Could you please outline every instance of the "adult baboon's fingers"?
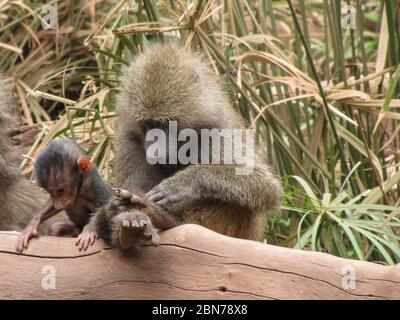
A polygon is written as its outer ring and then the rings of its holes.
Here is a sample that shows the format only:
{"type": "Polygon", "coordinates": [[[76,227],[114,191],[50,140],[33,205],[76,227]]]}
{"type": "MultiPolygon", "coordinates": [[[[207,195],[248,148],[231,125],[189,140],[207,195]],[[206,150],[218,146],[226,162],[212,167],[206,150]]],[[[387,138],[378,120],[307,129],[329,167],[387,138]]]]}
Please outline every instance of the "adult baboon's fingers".
{"type": "Polygon", "coordinates": [[[164,206],[177,203],[183,201],[184,199],[184,195],[180,193],[176,193],[178,194],[172,194],[160,200],[155,202],[156,204],[160,206],[164,206]]]}
{"type": "Polygon", "coordinates": [[[158,193],[162,191],[160,187],[158,186],[156,186],[154,187],[144,195],[148,198],[149,198],[153,196],[153,195],[158,193]]]}
{"type": "Polygon", "coordinates": [[[168,197],[155,202],[158,205],[162,207],[167,205],[171,203],[172,203],[171,199],[168,197]]]}
{"type": "Polygon", "coordinates": [[[160,192],[152,194],[153,195],[149,195],[148,199],[151,201],[156,202],[164,198],[165,198],[165,193],[161,191],[160,192]]]}

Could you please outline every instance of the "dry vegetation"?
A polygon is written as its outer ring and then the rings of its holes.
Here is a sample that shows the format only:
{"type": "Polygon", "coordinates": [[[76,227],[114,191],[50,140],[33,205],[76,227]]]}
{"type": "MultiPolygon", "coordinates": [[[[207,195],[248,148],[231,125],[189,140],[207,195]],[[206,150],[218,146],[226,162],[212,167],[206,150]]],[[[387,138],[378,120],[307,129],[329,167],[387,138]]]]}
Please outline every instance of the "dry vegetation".
{"type": "MultiPolygon", "coordinates": [[[[268,242],[280,245],[328,252],[343,257],[394,264],[400,261],[399,231],[400,225],[399,193],[400,125],[400,6],[398,1],[359,0],[351,1],[318,0],[308,1],[237,0],[171,1],[93,1],[53,0],[46,3],[58,6],[58,27],[54,30],[43,30],[41,19],[44,1],[0,0],[0,69],[15,82],[17,98],[25,126],[38,133],[20,168],[29,176],[32,170],[31,158],[36,156],[51,139],[61,135],[73,138],[84,145],[97,163],[104,177],[112,182],[113,138],[116,127],[115,100],[118,75],[147,42],[157,40],[180,39],[188,47],[202,50],[214,70],[225,78],[234,106],[257,132],[268,153],[271,164],[284,181],[286,193],[283,217],[273,217],[266,225],[268,242]],[[349,2],[357,9],[356,28],[348,30],[341,27],[341,8],[349,2]]],[[[25,140],[30,135],[21,135],[20,129],[15,139],[25,140]]]]}

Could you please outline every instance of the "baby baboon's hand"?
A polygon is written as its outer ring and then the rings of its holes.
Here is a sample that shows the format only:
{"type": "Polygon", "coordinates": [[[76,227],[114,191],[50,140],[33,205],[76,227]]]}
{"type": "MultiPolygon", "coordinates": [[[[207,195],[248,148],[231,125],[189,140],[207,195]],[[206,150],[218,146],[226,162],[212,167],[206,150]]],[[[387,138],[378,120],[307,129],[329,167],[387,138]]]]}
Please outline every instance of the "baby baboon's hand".
{"type": "Polygon", "coordinates": [[[92,247],[95,242],[95,241],[99,239],[98,233],[95,231],[89,230],[85,228],[84,228],[81,234],[78,236],[76,241],[75,244],[78,248],[79,252],[80,251],[84,250],[85,252],[91,245],[92,247]]]}
{"type": "Polygon", "coordinates": [[[37,236],[38,232],[38,228],[40,224],[40,221],[35,221],[32,223],[25,229],[23,231],[19,237],[16,244],[16,250],[21,253],[24,250],[28,248],[28,243],[31,238],[37,236]]]}

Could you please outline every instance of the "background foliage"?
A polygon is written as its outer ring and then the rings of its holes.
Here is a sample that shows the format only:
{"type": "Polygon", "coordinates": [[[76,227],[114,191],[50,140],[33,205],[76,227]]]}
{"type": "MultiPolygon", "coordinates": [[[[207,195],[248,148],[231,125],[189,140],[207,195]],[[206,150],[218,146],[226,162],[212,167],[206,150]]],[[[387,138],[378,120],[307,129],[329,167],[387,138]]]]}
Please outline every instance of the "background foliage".
{"type": "Polygon", "coordinates": [[[214,71],[225,78],[233,105],[254,128],[268,153],[270,164],[283,179],[285,188],[284,216],[271,218],[265,225],[268,243],[310,250],[324,251],[344,257],[393,264],[400,261],[399,222],[400,96],[400,6],[398,1],[360,0],[351,1],[329,0],[295,1],[249,0],[93,1],[56,0],[50,1],[0,0],[0,69],[13,80],[25,128],[34,128],[39,132],[20,167],[24,174],[31,175],[32,169],[31,161],[52,138],[63,135],[76,140],[87,148],[105,178],[112,182],[113,138],[116,127],[115,100],[120,72],[149,41],[178,39],[194,50],[202,50],[214,71]],[[58,7],[58,27],[54,30],[46,30],[41,26],[42,8],[45,3],[58,7]],[[342,7],[350,3],[356,10],[356,29],[342,28],[342,7]]]}

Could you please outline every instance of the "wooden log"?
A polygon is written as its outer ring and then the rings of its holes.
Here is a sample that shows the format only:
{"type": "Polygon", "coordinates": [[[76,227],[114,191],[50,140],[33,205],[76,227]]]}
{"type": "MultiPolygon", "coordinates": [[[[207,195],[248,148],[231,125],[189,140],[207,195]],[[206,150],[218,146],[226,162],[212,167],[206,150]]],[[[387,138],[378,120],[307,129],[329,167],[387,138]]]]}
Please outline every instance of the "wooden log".
{"type": "Polygon", "coordinates": [[[264,244],[259,242],[236,239],[221,235],[196,225],[184,225],[162,233],[160,247],[145,246],[137,253],[129,256],[114,248],[111,248],[100,241],[86,252],[79,253],[72,238],[41,237],[31,241],[29,249],[22,254],[16,253],[14,248],[18,233],[0,232],[0,298],[7,299],[400,299],[400,266],[391,267],[367,262],[349,260],[322,253],[296,250],[264,244]]]}

